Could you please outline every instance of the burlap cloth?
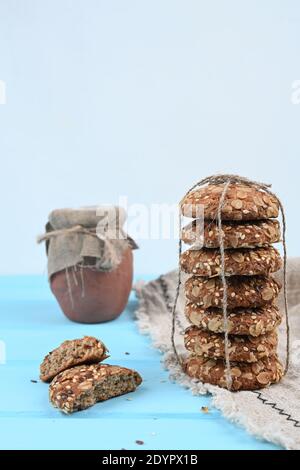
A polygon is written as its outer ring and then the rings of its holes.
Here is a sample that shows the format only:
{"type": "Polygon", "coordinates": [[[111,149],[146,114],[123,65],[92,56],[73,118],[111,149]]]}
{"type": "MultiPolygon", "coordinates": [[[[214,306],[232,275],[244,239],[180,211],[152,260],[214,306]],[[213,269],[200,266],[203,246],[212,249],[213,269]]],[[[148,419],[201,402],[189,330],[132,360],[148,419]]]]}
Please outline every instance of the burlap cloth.
{"type": "Polygon", "coordinates": [[[105,272],[112,271],[117,268],[121,261],[124,251],[129,247],[132,249],[138,248],[134,241],[123,230],[123,226],[126,219],[126,213],[123,208],[115,206],[93,206],[74,209],[56,209],[50,213],[46,227],[46,233],[38,238],[38,242],[45,241],[48,258],[48,278],[50,279],[53,274],[60,271],[75,267],[89,267],[99,271],[105,272]]]}
{"type": "MultiPolygon", "coordinates": [[[[290,367],[288,373],[279,384],[257,391],[230,392],[225,389],[202,383],[185,375],[175,359],[170,340],[171,334],[171,311],[176,289],[178,272],[173,271],[149,283],[136,285],[135,289],[139,300],[139,304],[136,314],[139,327],[142,332],[150,335],[154,346],[163,353],[163,362],[170,371],[171,378],[190,389],[193,395],[211,393],[213,398],[213,404],[230,420],[244,427],[248,432],[266,440],[282,446],[287,449],[300,449],[300,284],[300,258],[293,258],[288,260],[288,293],[291,342],[291,348],[290,367]]],[[[183,344],[183,331],[188,325],[184,315],[184,296],[182,290],[178,299],[177,312],[177,324],[176,343],[180,354],[186,354],[183,344]]],[[[279,355],[284,363],[285,339],[285,322],[279,327],[279,355]]],[[[282,272],[277,277],[282,278],[282,272]]],[[[282,307],[282,297],[280,303],[282,307]]]]}

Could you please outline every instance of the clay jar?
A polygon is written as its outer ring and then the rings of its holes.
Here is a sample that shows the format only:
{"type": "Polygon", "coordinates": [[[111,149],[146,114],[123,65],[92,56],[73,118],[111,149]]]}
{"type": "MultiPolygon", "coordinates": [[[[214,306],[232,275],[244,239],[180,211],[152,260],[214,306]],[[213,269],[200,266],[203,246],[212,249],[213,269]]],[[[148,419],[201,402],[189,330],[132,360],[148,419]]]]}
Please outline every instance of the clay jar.
{"type": "Polygon", "coordinates": [[[115,319],[121,314],[127,303],[132,286],[133,274],[133,255],[130,247],[124,251],[121,262],[114,271],[106,272],[101,272],[88,268],[83,268],[84,290],[80,279],[79,272],[77,272],[78,283],[73,282],[72,274],[69,274],[71,285],[73,304],[69,292],[67,278],[65,270],[57,272],[51,276],[50,285],[52,291],[65,315],[72,321],[84,323],[100,323],[115,319]]]}

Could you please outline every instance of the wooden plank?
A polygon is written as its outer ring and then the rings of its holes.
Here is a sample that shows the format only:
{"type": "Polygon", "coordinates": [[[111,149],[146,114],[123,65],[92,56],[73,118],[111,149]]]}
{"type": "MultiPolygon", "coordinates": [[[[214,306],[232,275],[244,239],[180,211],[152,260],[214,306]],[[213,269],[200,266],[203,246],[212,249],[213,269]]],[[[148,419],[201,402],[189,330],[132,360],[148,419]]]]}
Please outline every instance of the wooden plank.
{"type": "Polygon", "coordinates": [[[0,338],[6,349],[6,364],[0,365],[0,448],[22,449],[63,448],[129,449],[140,448],[134,441],[143,440],[145,449],[277,449],[274,445],[254,439],[242,429],[225,420],[210,404],[210,396],[195,397],[189,391],[170,381],[160,362],[160,353],[151,347],[149,339],[139,333],[132,316],[137,303],[132,296],[127,309],[117,321],[99,325],[83,325],[70,322],[64,317],[50,293],[45,278],[37,276],[0,277],[0,338]],[[71,416],[66,416],[53,408],[48,401],[48,386],[40,382],[30,382],[38,379],[39,364],[44,355],[65,339],[78,337],[89,334],[100,337],[109,347],[111,356],[107,362],[137,369],[144,378],[143,385],[134,393],[113,399],[71,416]],[[201,410],[201,406],[208,406],[209,412],[204,414],[201,410]]]}

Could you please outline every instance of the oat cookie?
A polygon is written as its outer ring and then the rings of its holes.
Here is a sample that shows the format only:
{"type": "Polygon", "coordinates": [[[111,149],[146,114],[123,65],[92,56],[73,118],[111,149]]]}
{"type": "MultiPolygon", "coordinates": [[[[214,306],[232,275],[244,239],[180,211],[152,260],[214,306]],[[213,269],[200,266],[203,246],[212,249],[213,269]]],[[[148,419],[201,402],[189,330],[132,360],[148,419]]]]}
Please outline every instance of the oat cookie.
{"type": "MultiPolygon", "coordinates": [[[[276,354],[275,356],[262,359],[257,362],[251,364],[234,362],[231,363],[232,387],[232,391],[245,390],[251,390],[260,389],[268,386],[273,383],[279,382],[283,375],[283,368],[276,354]]],[[[217,385],[224,388],[227,388],[225,373],[225,364],[223,359],[209,359],[199,356],[190,356],[185,363],[185,369],[187,374],[194,378],[196,378],[205,383],[209,383],[213,385],[217,385]]]]}
{"type": "MultiPolygon", "coordinates": [[[[279,252],[272,246],[252,249],[230,249],[225,251],[225,276],[240,275],[252,276],[255,275],[266,275],[278,271],[282,265],[282,261],[279,252]]],[[[221,255],[219,249],[207,249],[205,248],[197,250],[191,248],[182,253],[180,260],[181,269],[186,273],[200,276],[213,277],[220,274],[221,270],[221,255]]]]}
{"type": "MultiPolygon", "coordinates": [[[[253,220],[273,218],[277,218],[279,214],[279,204],[275,197],[254,187],[250,187],[241,183],[232,183],[229,187],[225,199],[225,203],[221,215],[223,220],[253,220]]],[[[188,194],[181,202],[181,210],[184,216],[196,218],[199,217],[199,205],[204,205],[204,219],[216,220],[219,202],[224,186],[211,184],[195,190],[188,194]]]]}
{"type": "Polygon", "coordinates": [[[40,378],[45,382],[49,382],[60,372],[74,366],[85,363],[97,363],[107,358],[107,347],[99,340],[90,336],[85,336],[84,338],[64,341],[60,346],[48,354],[44,359],[40,367],[40,378]]]}
{"type": "MultiPolygon", "coordinates": [[[[229,349],[229,360],[231,361],[255,363],[260,359],[266,357],[273,356],[276,352],[278,341],[277,332],[265,334],[257,337],[250,336],[246,336],[229,335],[228,341],[229,349]]],[[[225,352],[224,335],[222,334],[208,332],[200,329],[194,326],[191,326],[186,330],[184,339],[186,349],[195,355],[199,355],[208,358],[225,358],[225,352]]]]}
{"type": "MultiPolygon", "coordinates": [[[[232,248],[250,248],[268,246],[281,240],[281,234],[279,220],[261,220],[249,222],[236,222],[224,221],[222,224],[224,247],[225,249],[232,248]]],[[[192,245],[197,243],[206,248],[219,248],[219,233],[218,226],[215,222],[209,221],[204,221],[204,228],[198,220],[194,220],[183,228],[181,234],[181,239],[187,244],[192,245]]]]}
{"type": "MultiPolygon", "coordinates": [[[[229,310],[227,319],[228,331],[230,334],[241,335],[250,335],[254,337],[268,333],[274,330],[281,322],[281,316],[278,307],[274,305],[266,305],[266,306],[252,309],[240,308],[229,310]]],[[[215,308],[206,309],[188,301],[185,308],[185,313],[188,320],[194,325],[200,327],[204,330],[216,333],[224,333],[223,313],[221,309],[215,308]]]]}
{"type": "MultiPolygon", "coordinates": [[[[247,308],[258,307],[272,303],[278,296],[280,289],[280,283],[276,281],[273,277],[259,276],[233,276],[227,278],[227,305],[230,310],[239,307],[243,307],[247,308]]],[[[222,308],[223,296],[222,280],[218,277],[209,279],[202,277],[193,276],[185,282],[185,292],[187,299],[205,308],[214,307],[222,308]]]]}
{"type": "Polygon", "coordinates": [[[51,383],[49,388],[50,400],[53,405],[65,413],[70,413],[88,408],[98,402],[106,400],[135,390],[141,383],[142,379],[136,371],[122,367],[105,364],[94,364],[90,365],[83,365],[74,367],[63,372],[56,376],[51,383]]]}

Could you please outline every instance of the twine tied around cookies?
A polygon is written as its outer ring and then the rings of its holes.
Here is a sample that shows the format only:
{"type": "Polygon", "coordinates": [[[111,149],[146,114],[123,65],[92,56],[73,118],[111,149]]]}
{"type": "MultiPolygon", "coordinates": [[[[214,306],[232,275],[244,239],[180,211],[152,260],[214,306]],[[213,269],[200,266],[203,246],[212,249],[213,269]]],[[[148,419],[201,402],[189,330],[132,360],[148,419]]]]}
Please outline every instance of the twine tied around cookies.
{"type": "MultiPolygon", "coordinates": [[[[218,228],[219,245],[220,253],[220,274],[223,290],[222,306],[224,335],[226,383],[228,390],[231,390],[232,384],[232,378],[229,354],[228,312],[227,283],[225,272],[225,260],[224,233],[222,227],[222,213],[228,189],[231,184],[243,184],[250,187],[264,191],[274,197],[277,201],[280,209],[282,220],[283,265],[283,286],[284,306],[286,326],[286,358],[284,374],[288,371],[290,359],[290,332],[288,311],[287,288],[287,258],[286,235],[286,219],[283,204],[276,194],[271,191],[271,185],[255,181],[238,175],[228,174],[217,174],[205,178],[197,182],[187,191],[182,200],[194,190],[199,187],[212,184],[224,186],[220,197],[216,216],[218,228]]],[[[176,308],[182,282],[180,264],[179,265],[178,280],[171,315],[171,342],[174,353],[178,363],[182,366],[182,361],[178,353],[175,342],[176,322],[176,308]]],[[[179,211],[179,239],[178,250],[179,262],[182,252],[182,241],[181,239],[182,217],[179,211]]]]}

